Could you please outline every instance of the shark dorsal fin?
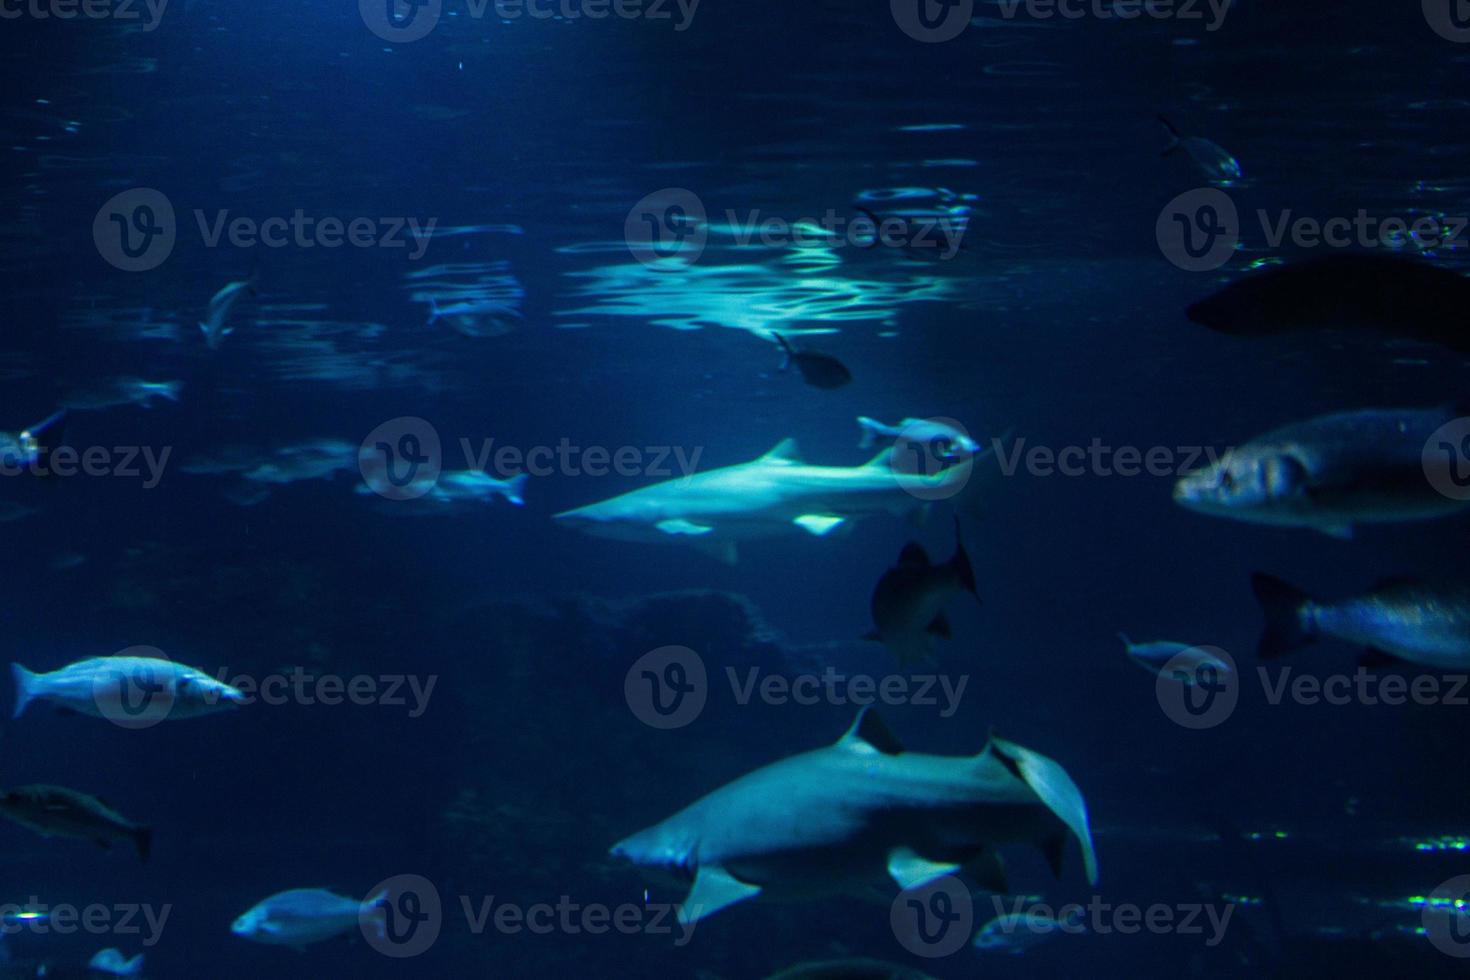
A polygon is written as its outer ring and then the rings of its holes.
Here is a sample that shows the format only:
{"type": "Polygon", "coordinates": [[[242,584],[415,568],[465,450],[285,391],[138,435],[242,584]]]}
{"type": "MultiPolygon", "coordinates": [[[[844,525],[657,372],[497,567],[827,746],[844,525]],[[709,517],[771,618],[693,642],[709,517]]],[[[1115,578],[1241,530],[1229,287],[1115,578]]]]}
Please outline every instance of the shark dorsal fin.
{"type": "Polygon", "coordinates": [[[784,439],[761,458],[761,462],[774,463],[796,463],[802,461],[799,447],[796,440],[788,437],[784,439]]]}
{"type": "Polygon", "coordinates": [[[897,755],[904,752],[904,746],[888,728],[877,712],[865,707],[860,713],[852,726],[837,744],[844,749],[869,754],[897,755]]]}

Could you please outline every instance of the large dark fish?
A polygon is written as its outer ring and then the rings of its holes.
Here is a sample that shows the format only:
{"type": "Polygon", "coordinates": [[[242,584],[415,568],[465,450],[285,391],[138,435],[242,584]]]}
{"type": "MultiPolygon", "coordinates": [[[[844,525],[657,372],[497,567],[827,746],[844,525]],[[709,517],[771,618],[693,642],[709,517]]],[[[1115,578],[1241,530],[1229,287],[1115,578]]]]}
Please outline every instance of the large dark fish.
{"type": "Polygon", "coordinates": [[[1281,580],[1265,574],[1255,574],[1252,585],[1267,621],[1258,652],[1262,660],[1275,659],[1311,644],[1324,634],[1367,649],[1363,664],[1374,667],[1394,659],[1436,668],[1463,670],[1470,666],[1470,589],[1462,585],[1428,584],[1405,580],[1387,581],[1366,595],[1333,602],[1319,602],[1305,592],[1281,580]]]}
{"type": "Polygon", "coordinates": [[[959,524],[956,520],[956,548],[951,560],[941,565],[932,564],[922,545],[912,542],[903,548],[896,564],[887,570],[876,585],[870,605],[876,629],[864,638],[884,643],[902,664],[926,660],[933,656],[929,637],[951,638],[951,627],[942,610],[953,596],[962,591],[978,596],[974,574],[960,537],[959,524]]]}
{"type": "Polygon", "coordinates": [[[1328,329],[1368,329],[1407,339],[1435,344],[1460,352],[1470,352],[1470,279],[1422,261],[1387,255],[1342,254],[1310,259],[1267,270],[1233,282],[1214,295],[1187,308],[1188,319],[1214,330],[1237,336],[1259,337],[1328,329]]]}
{"type": "Polygon", "coordinates": [[[852,376],[848,368],[835,358],[818,352],[795,349],[781,334],[773,334],[785,353],[786,361],[782,366],[782,371],[794,365],[798,370],[807,384],[818,388],[831,390],[842,387],[851,382],[852,376]]]}
{"type": "Polygon", "coordinates": [[[10,790],[0,795],[0,815],[45,837],[53,836],[92,841],[105,849],[118,840],[131,841],[143,861],[147,861],[151,851],[152,829],[132,822],[95,797],[62,787],[45,785],[31,785],[10,790]]]}

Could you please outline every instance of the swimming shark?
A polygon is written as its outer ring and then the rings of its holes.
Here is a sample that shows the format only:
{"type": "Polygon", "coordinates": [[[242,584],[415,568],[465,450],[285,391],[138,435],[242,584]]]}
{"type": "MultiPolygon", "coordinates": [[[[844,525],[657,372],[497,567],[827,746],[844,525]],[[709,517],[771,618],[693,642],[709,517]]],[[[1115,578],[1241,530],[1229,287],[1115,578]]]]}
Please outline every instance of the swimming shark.
{"type": "Polygon", "coordinates": [[[957,492],[968,481],[972,457],[930,475],[902,472],[889,447],[861,467],[814,466],[802,460],[795,440],[788,438],[756,460],[668,480],[606,500],[555,515],[556,520],[598,536],[635,541],[680,541],[699,545],[727,562],[736,561],[738,540],[777,535],[796,528],[822,538],[864,516],[880,512],[903,514],[925,507],[929,501],[957,492]]]}
{"type": "Polygon", "coordinates": [[[659,875],[692,884],[678,914],[686,926],[749,897],[791,899],[919,886],[965,869],[988,888],[1007,892],[997,847],[1025,842],[1040,846],[1058,876],[1068,833],[1080,843],[1088,882],[1097,884],[1097,867],[1085,802],[1077,787],[1058,762],[994,736],[977,756],[939,756],[907,752],[872,709],[864,709],[848,732],[833,745],[802,753],[760,768],[716,790],[667,819],[616,844],[610,854],[659,875]]]}

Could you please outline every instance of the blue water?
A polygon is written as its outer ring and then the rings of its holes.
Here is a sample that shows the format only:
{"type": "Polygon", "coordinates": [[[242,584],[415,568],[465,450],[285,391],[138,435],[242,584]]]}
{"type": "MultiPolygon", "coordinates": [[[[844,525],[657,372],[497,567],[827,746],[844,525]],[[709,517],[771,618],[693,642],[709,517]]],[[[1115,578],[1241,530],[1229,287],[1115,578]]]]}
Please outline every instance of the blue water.
{"type": "MultiPolygon", "coordinates": [[[[75,975],[98,948],[146,954],[146,977],[614,976],[763,977],[802,961],[870,956],[941,977],[1457,975],[1461,965],[1422,936],[1419,897],[1470,867],[1452,843],[1467,831],[1463,706],[1271,705],[1255,685],[1227,724],[1195,733],[1173,724],[1114,634],[1213,644],[1253,671],[1258,622],[1249,574],[1265,569],[1329,595],[1351,595],[1388,574],[1454,572],[1463,566],[1465,519],[1363,529],[1353,542],[1193,515],[1171,503],[1172,476],[1035,476],[988,466],[923,520],[881,514],[826,538],[799,531],[743,546],[734,565],[686,544],[603,540],[554,523],[551,515],[657,482],[645,472],[596,476],[563,468],[530,480],[523,509],[500,500],[441,510],[367,493],[357,448],[377,427],[414,416],[433,426],[450,469],[465,466],[459,444],[697,451],[699,470],[749,461],[791,436],[813,463],[859,466],[857,416],[957,418],[984,445],[1006,433],[1030,446],[1228,447],[1289,421],[1354,407],[1447,404],[1465,391],[1463,360],[1370,337],[1229,338],[1187,322],[1183,309],[1255,263],[1297,257],[1250,226],[1227,266],[1199,274],[1169,264],[1155,235],[1161,208],[1209,179],[1165,146],[1157,112],[1237,155],[1246,176],[1227,189],[1243,214],[1465,214],[1469,48],[1435,34],[1417,4],[1238,2],[1217,32],[1183,20],[1030,19],[981,2],[975,25],[945,44],[913,40],[884,3],[704,1],[682,32],[672,19],[477,18],[450,0],[430,35],[407,44],[375,37],[356,6],[173,0],[157,22],[21,16],[0,21],[0,259],[7,301],[0,351],[0,430],[15,431],[69,402],[67,445],[169,453],[155,487],[131,476],[5,477],[0,494],[25,511],[5,524],[4,657],[40,671],[142,645],[209,673],[433,679],[426,706],[270,704],[137,730],[36,708],[2,729],[0,786],[51,783],[90,792],[156,832],[151,861],[0,823],[0,903],[169,910],[160,932],[23,930],[6,938],[5,976],[75,975]],[[1222,942],[1179,934],[1061,936],[1023,955],[916,955],[889,928],[890,896],[742,904],[701,922],[686,945],[667,935],[473,929],[460,901],[637,908],[683,895],[607,858],[610,845],[762,763],[835,741],[855,716],[849,704],[736,704],[725,667],[778,673],[941,674],[968,684],[953,714],[911,704],[882,711],[911,749],[969,755],[994,731],[1061,761],[1087,795],[1103,877],[1091,888],[1071,847],[1060,881],[1024,846],[1009,853],[1012,890],[1049,901],[1236,905],[1222,942]],[[273,892],[315,886],[356,897],[400,874],[427,878],[444,902],[441,937],[419,956],[392,958],[355,930],[300,953],[231,935],[231,922],[273,892]],[[958,511],[984,605],[956,597],[935,663],[902,669],[865,634],[873,585],[910,539],[947,557],[958,511]],[[852,216],[858,206],[958,222],[965,247],[947,262],[898,248],[739,246],[727,222],[852,216]],[[211,246],[200,226],[228,218],[433,219],[437,235],[406,247],[211,246]],[[668,644],[694,649],[711,670],[709,705],[692,725],[665,733],[641,724],[624,695],[624,676],[642,654],[668,644]],[[145,272],[116,269],[93,234],[100,208],[140,187],[158,190],[175,209],[173,247],[145,272]],[[709,214],[710,241],[694,263],[640,263],[624,229],[639,200],[670,188],[694,195],[709,214]],[[772,329],[842,359],[855,381],[826,392],[783,370],[772,329]],[[309,440],[334,440],[327,473],[274,483],[246,475],[309,440]],[[220,287],[255,277],[214,351],[195,325],[220,287]],[[179,401],[94,406],[118,378],[182,382],[179,401]],[[429,318],[427,294],[490,304],[469,337],[429,318]]],[[[1293,662],[1318,673],[1351,669],[1351,651],[1328,645],[1293,662]]],[[[1459,271],[1466,253],[1451,246],[1420,257],[1459,271]]]]}

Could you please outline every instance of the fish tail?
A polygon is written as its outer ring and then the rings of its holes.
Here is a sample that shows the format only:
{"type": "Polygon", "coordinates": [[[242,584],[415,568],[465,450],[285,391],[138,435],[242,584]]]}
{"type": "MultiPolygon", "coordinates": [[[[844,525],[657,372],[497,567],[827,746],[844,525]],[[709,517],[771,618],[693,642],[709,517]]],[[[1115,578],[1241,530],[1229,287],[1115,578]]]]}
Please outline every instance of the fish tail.
{"type": "Polygon", "coordinates": [[[180,381],[173,381],[163,384],[159,390],[159,394],[167,400],[177,403],[180,399],[183,383],[180,381]]]}
{"type": "Polygon", "coordinates": [[[963,587],[979,600],[978,589],[969,557],[964,547],[959,519],[957,515],[954,520],[956,537],[956,550],[950,562],[951,567],[963,587]]]}
{"type": "Polygon", "coordinates": [[[437,322],[441,315],[437,302],[437,297],[430,296],[428,301],[430,310],[427,325],[431,326],[437,322]]]}
{"type": "Polygon", "coordinates": [[[144,954],[138,954],[131,959],[126,961],[119,970],[119,974],[125,976],[140,976],[141,974],[144,961],[144,954]]]}
{"type": "Polygon", "coordinates": [[[391,891],[386,888],[362,903],[359,910],[359,917],[360,923],[371,926],[380,940],[387,940],[387,907],[391,899],[391,891]]]}
{"type": "Polygon", "coordinates": [[[515,476],[506,481],[504,486],[498,490],[510,503],[516,506],[524,506],[525,502],[523,496],[525,486],[528,480],[528,475],[523,473],[515,476]]]}
{"type": "Polygon", "coordinates": [[[882,426],[876,420],[866,417],[858,417],[857,421],[861,431],[861,439],[858,449],[871,449],[875,444],[878,431],[882,426]]]}
{"type": "Polygon", "coordinates": [[[1179,149],[1181,145],[1181,133],[1168,118],[1159,113],[1157,119],[1164,127],[1169,137],[1169,142],[1160,155],[1167,157],[1179,149]]]}
{"type": "Polygon", "coordinates": [[[794,350],[785,337],[778,333],[772,331],[771,335],[777,340],[784,354],[784,360],[779,370],[785,371],[789,369],[793,361],[794,350]]]}
{"type": "Polygon", "coordinates": [[[152,848],[153,828],[148,826],[137,827],[133,832],[133,841],[141,861],[147,863],[150,857],[152,848]]]}
{"type": "Polygon", "coordinates": [[[1274,660],[1309,645],[1317,639],[1314,631],[1303,622],[1301,613],[1304,606],[1312,600],[1309,594],[1282,580],[1262,573],[1256,573],[1252,578],[1252,588],[1265,616],[1266,623],[1259,643],[1258,654],[1261,660],[1274,660]]]}
{"type": "Polygon", "coordinates": [[[1131,649],[1134,645],[1130,638],[1126,633],[1118,632],[1117,637],[1127,648],[1131,649]]]}
{"type": "Polygon", "coordinates": [[[16,702],[12,718],[20,718],[28,705],[39,693],[38,675],[34,673],[17,663],[12,663],[12,672],[16,689],[16,702]]]}

